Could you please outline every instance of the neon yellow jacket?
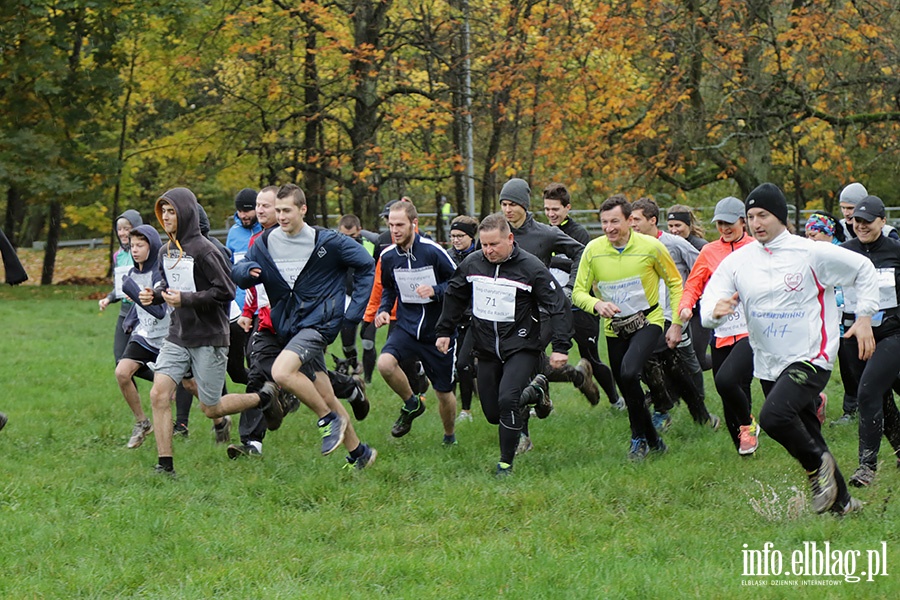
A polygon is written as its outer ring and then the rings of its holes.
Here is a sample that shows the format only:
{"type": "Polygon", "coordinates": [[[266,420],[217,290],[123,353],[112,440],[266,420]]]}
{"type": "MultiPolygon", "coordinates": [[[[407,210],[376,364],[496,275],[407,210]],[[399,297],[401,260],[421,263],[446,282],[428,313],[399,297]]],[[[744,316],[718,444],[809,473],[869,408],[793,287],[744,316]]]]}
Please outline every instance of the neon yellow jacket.
{"type": "MultiPolygon", "coordinates": [[[[668,289],[674,324],[681,324],[678,314],[678,306],[682,293],[682,279],[673,260],[663,244],[654,238],[632,231],[625,247],[621,253],[613,247],[605,236],[594,239],[586,246],[582,255],[573,289],[572,300],[575,305],[590,314],[596,314],[594,308],[599,299],[616,304],[622,310],[618,315],[623,317],[654,307],[647,317],[651,323],[664,327],[663,309],[659,304],[659,280],[664,280],[668,289]]],[[[605,329],[605,336],[615,337],[607,323],[605,329]]]]}

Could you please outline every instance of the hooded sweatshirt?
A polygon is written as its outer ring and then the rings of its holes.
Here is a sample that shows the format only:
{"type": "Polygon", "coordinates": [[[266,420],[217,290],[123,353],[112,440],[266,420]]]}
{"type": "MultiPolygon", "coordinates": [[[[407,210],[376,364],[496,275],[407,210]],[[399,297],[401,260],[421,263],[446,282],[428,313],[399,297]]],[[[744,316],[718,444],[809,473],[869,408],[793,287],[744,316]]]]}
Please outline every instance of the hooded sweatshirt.
{"type": "Polygon", "coordinates": [[[149,241],[150,249],[147,260],[140,265],[136,264],[123,279],[122,288],[124,294],[133,301],[134,305],[126,317],[123,326],[133,332],[131,339],[150,350],[158,350],[167,334],[170,323],[169,308],[166,304],[144,306],[140,303],[139,294],[143,288],[153,288],[162,280],[157,268],[159,252],[162,244],[158,232],[149,225],[140,225],[132,230],[132,234],[139,233],[149,241]]]}
{"type": "Polygon", "coordinates": [[[117,232],[117,224],[120,219],[124,218],[130,222],[133,229],[143,224],[142,218],[136,210],[130,209],[125,211],[114,219],[112,225],[113,233],[117,240],[119,240],[120,248],[113,253],[114,275],[115,287],[107,296],[108,301],[112,303],[123,300],[120,310],[119,316],[123,317],[128,314],[133,305],[132,301],[124,296],[121,292],[121,282],[123,277],[130,269],[133,265],[133,261],[128,246],[122,243],[117,232]]]}
{"type": "Polygon", "coordinates": [[[177,230],[175,235],[168,234],[169,240],[160,250],[158,264],[161,280],[154,290],[154,304],[163,304],[162,291],[167,288],[181,291],[181,306],[173,309],[167,341],[186,348],[206,346],[229,346],[229,305],[235,294],[235,287],[230,278],[230,265],[216,246],[201,234],[199,219],[199,206],[193,193],[185,188],[175,188],[166,192],[157,200],[155,208],[157,219],[162,223],[162,203],[168,203],[173,207],[177,216],[177,230]]]}

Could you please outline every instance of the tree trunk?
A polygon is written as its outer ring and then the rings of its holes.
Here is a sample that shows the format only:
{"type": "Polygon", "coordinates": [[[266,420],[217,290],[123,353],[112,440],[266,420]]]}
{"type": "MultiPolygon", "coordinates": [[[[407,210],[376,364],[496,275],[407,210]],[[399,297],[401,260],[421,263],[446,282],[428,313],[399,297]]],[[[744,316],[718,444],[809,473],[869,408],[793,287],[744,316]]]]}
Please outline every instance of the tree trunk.
{"type": "Polygon", "coordinates": [[[48,234],[42,270],[41,285],[52,285],[55,266],[55,262],[61,228],[62,212],[62,204],[57,200],[53,200],[49,202],[48,211],[48,234]]]}

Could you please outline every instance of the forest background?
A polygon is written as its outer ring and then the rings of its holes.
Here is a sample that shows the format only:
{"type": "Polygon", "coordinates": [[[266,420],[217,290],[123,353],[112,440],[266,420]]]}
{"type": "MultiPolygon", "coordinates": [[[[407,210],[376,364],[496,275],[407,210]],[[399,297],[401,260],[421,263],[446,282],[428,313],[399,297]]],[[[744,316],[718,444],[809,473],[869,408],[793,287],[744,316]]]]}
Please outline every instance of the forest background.
{"type": "Polygon", "coordinates": [[[385,201],[406,194],[425,212],[434,212],[444,196],[457,212],[482,216],[496,209],[498,189],[508,177],[525,177],[536,191],[552,180],[568,184],[575,209],[595,209],[609,194],[651,195],[664,207],[677,202],[709,207],[726,194],[742,197],[763,180],[779,183],[797,208],[836,209],[837,193],[849,181],[861,181],[889,205],[896,204],[897,134],[900,123],[900,15],[893,0],[824,1],[704,0],[344,0],[318,1],[256,0],[21,0],[0,5],[0,205],[3,231],[19,246],[46,241],[41,281],[52,282],[59,240],[109,234],[113,216],[130,207],[149,217],[155,200],[163,190],[184,184],[195,192],[217,228],[225,224],[233,211],[232,197],[241,188],[295,182],[306,190],[313,223],[334,226],[328,215],[355,213],[372,229],[385,201]]]}

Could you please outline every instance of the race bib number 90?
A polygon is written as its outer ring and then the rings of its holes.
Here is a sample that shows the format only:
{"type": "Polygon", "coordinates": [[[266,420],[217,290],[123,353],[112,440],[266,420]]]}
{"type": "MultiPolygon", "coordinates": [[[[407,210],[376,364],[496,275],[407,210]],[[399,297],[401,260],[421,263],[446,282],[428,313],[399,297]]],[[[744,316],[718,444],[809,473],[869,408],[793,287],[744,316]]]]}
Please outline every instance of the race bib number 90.
{"type": "Polygon", "coordinates": [[[412,269],[397,269],[393,272],[398,291],[402,302],[409,304],[424,304],[432,302],[432,298],[422,298],[416,293],[416,289],[420,286],[431,286],[433,289],[437,284],[434,272],[433,267],[429,266],[427,267],[412,269]]]}

